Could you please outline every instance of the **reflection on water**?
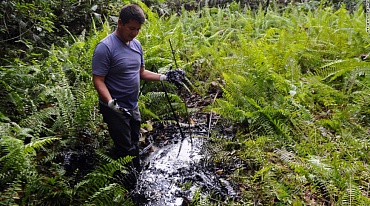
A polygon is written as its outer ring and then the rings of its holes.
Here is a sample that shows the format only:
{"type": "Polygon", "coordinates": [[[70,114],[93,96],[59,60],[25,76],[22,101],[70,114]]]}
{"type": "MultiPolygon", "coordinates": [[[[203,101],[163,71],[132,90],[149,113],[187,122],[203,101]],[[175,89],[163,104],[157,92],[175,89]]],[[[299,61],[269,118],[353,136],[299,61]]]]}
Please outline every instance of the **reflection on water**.
{"type": "Polygon", "coordinates": [[[219,197],[231,196],[235,194],[227,180],[216,177],[214,171],[207,171],[206,167],[202,166],[202,152],[203,138],[186,138],[181,142],[173,143],[157,149],[146,158],[146,162],[143,170],[140,175],[137,190],[134,192],[145,198],[139,202],[136,201],[139,206],[175,206],[188,205],[183,203],[192,199],[195,192],[201,190],[203,195],[215,194],[219,197]]]}
{"type": "Polygon", "coordinates": [[[186,138],[181,142],[167,145],[161,148],[157,148],[147,159],[146,165],[139,178],[138,193],[142,194],[146,197],[147,201],[144,205],[153,206],[174,205],[172,206],[182,205],[183,198],[191,194],[191,191],[187,191],[187,194],[183,192],[181,188],[185,182],[188,174],[201,159],[200,151],[202,144],[202,139],[194,138],[191,140],[186,138]]]}

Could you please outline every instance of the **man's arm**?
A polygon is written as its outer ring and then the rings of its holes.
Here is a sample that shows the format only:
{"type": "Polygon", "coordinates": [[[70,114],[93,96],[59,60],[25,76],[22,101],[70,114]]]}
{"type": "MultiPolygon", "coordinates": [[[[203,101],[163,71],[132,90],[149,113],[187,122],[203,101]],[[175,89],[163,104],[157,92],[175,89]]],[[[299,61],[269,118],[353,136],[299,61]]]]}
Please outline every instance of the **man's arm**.
{"type": "Polygon", "coordinates": [[[128,117],[131,117],[131,115],[128,111],[127,109],[120,107],[114,98],[113,100],[108,89],[106,86],[105,81],[104,82],[105,78],[106,77],[93,74],[93,79],[94,85],[100,97],[107,103],[108,107],[115,111],[128,117]]]}
{"type": "Polygon", "coordinates": [[[145,69],[144,67],[141,67],[140,72],[140,77],[142,80],[153,81],[160,81],[161,74],[155,73],[145,69]]]}
{"type": "Polygon", "coordinates": [[[93,80],[95,88],[100,96],[107,104],[112,98],[108,89],[106,86],[105,82],[105,78],[106,77],[93,74],[93,80]]]}

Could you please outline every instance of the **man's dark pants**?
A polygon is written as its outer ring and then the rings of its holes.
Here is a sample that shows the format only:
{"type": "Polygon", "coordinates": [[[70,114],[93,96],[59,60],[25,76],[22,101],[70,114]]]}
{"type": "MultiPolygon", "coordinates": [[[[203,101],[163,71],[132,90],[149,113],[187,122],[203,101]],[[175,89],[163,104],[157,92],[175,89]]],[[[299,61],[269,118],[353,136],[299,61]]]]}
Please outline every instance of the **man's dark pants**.
{"type": "Polygon", "coordinates": [[[140,130],[141,118],[140,113],[138,108],[131,111],[132,117],[129,117],[118,113],[106,106],[100,103],[100,111],[103,116],[103,120],[107,123],[110,135],[114,142],[115,148],[115,154],[118,158],[123,157],[129,155],[135,157],[130,165],[134,167],[138,173],[141,171],[139,152],[139,144],[140,130]]]}

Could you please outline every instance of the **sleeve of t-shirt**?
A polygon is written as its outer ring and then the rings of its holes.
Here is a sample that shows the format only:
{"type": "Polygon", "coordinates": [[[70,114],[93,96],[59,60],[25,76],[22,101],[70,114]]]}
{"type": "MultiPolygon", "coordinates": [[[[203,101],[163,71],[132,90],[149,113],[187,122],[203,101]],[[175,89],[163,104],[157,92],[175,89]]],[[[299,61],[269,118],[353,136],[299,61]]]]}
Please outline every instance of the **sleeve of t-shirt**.
{"type": "Polygon", "coordinates": [[[93,57],[92,60],[92,73],[96,75],[102,76],[106,76],[108,74],[110,62],[109,54],[110,52],[108,47],[103,43],[98,43],[94,51],[93,57]]]}
{"type": "Polygon", "coordinates": [[[140,43],[141,58],[141,67],[145,67],[144,54],[144,52],[140,43]]]}
{"type": "Polygon", "coordinates": [[[141,67],[145,67],[144,56],[144,52],[142,52],[141,59],[141,67]]]}

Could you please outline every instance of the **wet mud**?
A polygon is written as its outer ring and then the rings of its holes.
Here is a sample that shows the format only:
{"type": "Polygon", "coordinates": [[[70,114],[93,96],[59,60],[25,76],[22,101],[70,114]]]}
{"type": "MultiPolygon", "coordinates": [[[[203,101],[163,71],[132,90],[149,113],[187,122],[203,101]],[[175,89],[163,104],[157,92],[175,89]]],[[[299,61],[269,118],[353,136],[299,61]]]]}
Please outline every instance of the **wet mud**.
{"type": "Polygon", "coordinates": [[[139,174],[137,187],[131,193],[131,198],[136,205],[141,206],[171,206],[194,205],[191,204],[195,197],[211,198],[216,202],[223,202],[236,197],[236,192],[226,176],[222,174],[222,170],[217,170],[209,165],[206,159],[208,154],[204,153],[204,146],[207,141],[210,127],[210,114],[197,114],[194,120],[193,124],[181,124],[181,128],[174,124],[160,127],[165,128],[160,130],[161,134],[147,137],[152,140],[151,144],[142,150],[142,159],[143,171],[139,174]],[[178,131],[182,129],[184,136],[178,131]]]}

